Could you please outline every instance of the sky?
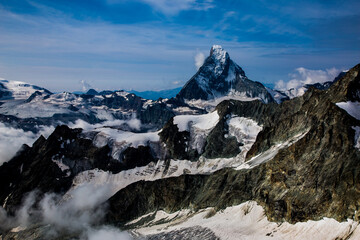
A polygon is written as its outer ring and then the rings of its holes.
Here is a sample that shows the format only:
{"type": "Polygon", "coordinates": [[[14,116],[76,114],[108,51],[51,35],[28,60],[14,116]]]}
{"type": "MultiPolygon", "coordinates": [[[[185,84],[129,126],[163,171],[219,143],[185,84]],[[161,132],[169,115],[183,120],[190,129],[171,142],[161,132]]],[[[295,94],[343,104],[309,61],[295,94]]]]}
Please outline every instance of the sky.
{"type": "Polygon", "coordinates": [[[242,67],[249,78],[267,84],[276,84],[290,81],[303,70],[322,74],[351,68],[360,62],[360,0],[296,1],[280,0],[276,1],[258,0],[248,1],[238,0],[88,0],[0,0],[0,78],[22,81],[42,86],[54,92],[84,90],[91,88],[99,90],[133,89],[141,91],[169,89],[180,87],[194,75],[204,56],[208,56],[212,44],[222,45],[236,63],[242,67]]]}

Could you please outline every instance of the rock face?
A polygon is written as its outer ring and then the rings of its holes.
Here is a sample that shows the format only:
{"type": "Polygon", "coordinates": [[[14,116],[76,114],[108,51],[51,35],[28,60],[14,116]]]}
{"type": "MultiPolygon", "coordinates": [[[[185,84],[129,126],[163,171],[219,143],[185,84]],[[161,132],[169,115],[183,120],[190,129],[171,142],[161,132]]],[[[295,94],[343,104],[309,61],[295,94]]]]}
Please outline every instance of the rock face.
{"type": "Polygon", "coordinates": [[[344,221],[348,218],[359,220],[360,198],[360,151],[355,146],[355,133],[354,126],[360,126],[360,121],[354,118],[335,104],[339,101],[359,101],[360,65],[357,65],[342,78],[325,91],[321,91],[313,88],[306,92],[304,96],[288,101],[283,104],[270,107],[259,102],[249,103],[231,101],[225,102],[218,106],[218,110],[222,116],[225,112],[232,112],[246,115],[263,123],[264,127],[247,156],[249,159],[290,138],[300,133],[305,135],[290,146],[280,149],[271,160],[252,169],[242,170],[223,169],[211,175],[187,175],[176,178],[164,179],[151,182],[137,182],[120,191],[109,200],[110,208],[107,221],[121,225],[130,220],[152,211],[159,209],[172,212],[185,208],[198,209],[211,206],[221,208],[241,203],[248,200],[255,200],[263,206],[270,220],[295,222],[326,217],[334,218],[340,221],[344,221]],[[249,108],[253,108],[253,113],[245,110],[249,108]]]}
{"type": "Polygon", "coordinates": [[[181,90],[177,96],[179,99],[190,100],[197,99],[208,100],[230,95],[232,95],[250,98],[258,98],[266,103],[273,102],[274,100],[267,90],[261,83],[252,81],[247,78],[244,71],[235,63],[231,60],[229,55],[220,45],[215,45],[211,48],[210,55],[198,71],[185,85],[181,90]]]}
{"type": "Polygon", "coordinates": [[[51,192],[60,193],[64,193],[70,188],[73,178],[79,173],[83,171],[96,168],[115,173],[128,169],[146,165],[155,160],[149,147],[127,148],[122,155],[121,161],[111,158],[111,151],[108,145],[99,148],[94,146],[92,140],[86,138],[82,134],[82,129],[71,129],[64,125],[57,127],[47,140],[41,136],[31,147],[24,145],[21,151],[10,161],[3,164],[0,168],[0,205],[11,212],[19,206],[23,198],[28,192],[36,190],[42,193],[51,192]]]}

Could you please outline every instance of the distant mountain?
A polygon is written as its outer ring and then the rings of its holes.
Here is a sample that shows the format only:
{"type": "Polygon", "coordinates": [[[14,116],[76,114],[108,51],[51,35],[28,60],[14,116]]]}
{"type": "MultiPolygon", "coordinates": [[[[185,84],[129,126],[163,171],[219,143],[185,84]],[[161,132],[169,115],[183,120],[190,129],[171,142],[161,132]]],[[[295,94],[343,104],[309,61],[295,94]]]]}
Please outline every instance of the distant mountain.
{"type": "MultiPolygon", "coordinates": [[[[150,129],[159,129],[172,117],[178,114],[191,113],[201,113],[203,110],[188,106],[183,102],[173,98],[169,99],[150,100],[122,90],[118,91],[109,91],[109,90],[98,92],[92,88],[85,93],[78,92],[79,94],[64,92],[54,94],[43,88],[22,82],[15,82],[3,80],[0,83],[0,95],[4,101],[0,103],[0,122],[3,122],[10,126],[28,131],[36,132],[39,130],[39,126],[46,125],[70,124],[78,120],[83,120],[90,124],[101,123],[101,122],[119,120],[124,121],[136,118],[141,121],[138,131],[147,131],[150,129]]],[[[174,95],[179,90],[171,90],[159,92],[164,97],[166,93],[174,95]]]]}
{"type": "Polygon", "coordinates": [[[131,90],[128,92],[133,93],[145,99],[157,100],[157,99],[161,98],[165,99],[166,98],[172,98],[176,96],[180,91],[183,88],[181,87],[178,88],[165,90],[155,91],[141,91],[131,90]]]}
{"type": "MultiPolygon", "coordinates": [[[[175,97],[179,92],[182,88],[183,87],[179,87],[179,88],[155,91],[139,91],[133,90],[127,91],[127,92],[135,94],[140,97],[144,99],[154,100],[158,100],[160,98],[165,99],[169,99],[175,97]]],[[[75,94],[82,95],[80,94],[93,95],[106,95],[111,94],[116,91],[106,90],[99,92],[94,89],[90,89],[86,92],[78,91],[72,92],[75,94]]]]}
{"type": "Polygon", "coordinates": [[[99,93],[94,89],[90,89],[85,93],[88,95],[98,95],[99,93]]]}
{"type": "Polygon", "coordinates": [[[49,94],[53,94],[48,90],[47,89],[23,82],[17,81],[4,80],[0,80],[0,99],[4,100],[5,99],[26,99],[30,97],[31,95],[37,91],[42,93],[49,94]]]}
{"type": "Polygon", "coordinates": [[[250,100],[259,99],[265,103],[274,102],[273,98],[271,95],[261,83],[252,81],[246,77],[244,70],[231,60],[229,55],[220,45],[214,45],[211,49],[209,58],[208,56],[204,63],[193,77],[186,83],[177,96],[178,98],[186,100],[210,100],[219,99],[226,97],[242,100],[250,100]]]}
{"type": "Polygon", "coordinates": [[[4,115],[3,119],[12,126],[26,127],[23,129],[33,131],[37,129],[37,125],[57,125],[59,122],[67,124],[80,119],[92,124],[106,121],[121,120],[128,120],[135,117],[142,121],[141,129],[155,128],[159,128],[175,114],[172,110],[178,107],[177,103],[167,104],[163,101],[146,100],[131,93],[123,91],[115,91],[105,95],[80,94],[80,95],[66,92],[54,94],[48,94],[36,91],[24,101],[7,101],[0,106],[0,117],[4,115]],[[31,124],[24,124],[27,122],[31,124]]]}

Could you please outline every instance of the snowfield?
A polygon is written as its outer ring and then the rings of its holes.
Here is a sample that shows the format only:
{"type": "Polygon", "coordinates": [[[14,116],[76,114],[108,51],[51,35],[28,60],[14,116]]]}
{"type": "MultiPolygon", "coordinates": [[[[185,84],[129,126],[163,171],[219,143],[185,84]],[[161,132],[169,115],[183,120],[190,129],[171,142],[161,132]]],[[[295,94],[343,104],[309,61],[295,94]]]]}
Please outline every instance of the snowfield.
{"type": "Polygon", "coordinates": [[[194,212],[189,209],[179,211],[169,214],[163,211],[154,212],[143,216],[131,222],[133,224],[138,222],[143,218],[155,214],[155,218],[134,230],[134,235],[143,237],[157,235],[164,232],[169,233],[173,231],[190,229],[197,225],[209,229],[218,237],[223,240],[236,240],[240,239],[249,240],[263,240],[267,239],[278,240],[286,240],[290,239],[294,240],[313,239],[342,239],[355,240],[360,238],[360,230],[359,223],[350,219],[346,222],[338,222],[333,219],[325,218],[319,221],[310,221],[293,224],[286,222],[280,223],[270,222],[265,215],[263,208],[253,201],[248,201],[239,205],[229,207],[216,213],[213,208],[207,208],[194,212]]]}
{"type": "Polygon", "coordinates": [[[183,115],[175,116],[173,122],[178,128],[180,132],[185,131],[190,131],[190,128],[193,127],[202,130],[210,130],[215,127],[219,120],[219,116],[216,110],[213,112],[208,114],[200,115],[183,115]]]}
{"type": "MultiPolygon", "coordinates": [[[[96,106],[95,102],[100,102],[106,98],[112,97],[112,95],[93,96],[92,103],[76,94],[65,92],[54,94],[46,96],[37,96],[30,101],[31,102],[23,101],[27,99],[21,98],[5,101],[3,105],[0,106],[0,113],[2,114],[15,116],[19,118],[39,118],[52,117],[56,114],[72,114],[81,113],[87,115],[94,114],[99,119],[107,121],[111,121],[115,119],[114,116],[121,111],[123,115],[127,114],[131,117],[132,112],[126,112],[123,108],[116,109],[110,108],[104,105],[96,106]],[[75,112],[70,109],[77,108],[75,112]]],[[[113,93],[126,99],[128,98],[126,97],[129,93],[122,91],[113,93]]],[[[22,95],[28,97],[31,95],[22,95]]]]}
{"type": "Polygon", "coordinates": [[[227,121],[229,128],[229,136],[235,136],[238,142],[243,144],[244,145],[240,147],[241,152],[243,153],[243,157],[245,158],[247,153],[255,142],[258,134],[262,129],[262,127],[257,124],[254,120],[242,117],[233,116],[227,121]]]}
{"type": "MultiPolygon", "coordinates": [[[[1,80],[0,78],[0,86],[0,90],[7,91],[11,93],[11,97],[9,98],[18,99],[26,99],[31,96],[34,92],[38,91],[41,92],[45,92],[46,90],[40,87],[23,82],[19,81],[1,80]],[[2,86],[4,86],[4,88],[1,87],[2,86]]],[[[3,99],[7,99],[6,97],[3,99]]]]}

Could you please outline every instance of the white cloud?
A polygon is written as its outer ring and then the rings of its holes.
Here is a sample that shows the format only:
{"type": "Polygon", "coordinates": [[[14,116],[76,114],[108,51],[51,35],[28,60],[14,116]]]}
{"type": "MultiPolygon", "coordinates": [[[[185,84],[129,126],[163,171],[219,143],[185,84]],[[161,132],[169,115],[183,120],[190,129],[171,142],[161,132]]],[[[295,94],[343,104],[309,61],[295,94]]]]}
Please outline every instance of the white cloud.
{"type": "Polygon", "coordinates": [[[158,11],[159,11],[167,15],[173,15],[179,13],[180,11],[187,10],[207,10],[214,7],[213,2],[212,0],[205,0],[201,1],[195,0],[138,0],[148,4],[158,11]]]}
{"type": "Polygon", "coordinates": [[[79,232],[95,224],[98,224],[103,218],[106,212],[105,208],[99,206],[108,199],[104,198],[108,196],[111,189],[109,186],[104,186],[98,187],[89,184],[85,184],[74,190],[68,200],[63,201],[59,195],[53,194],[46,194],[40,203],[42,224],[52,224],[52,234],[56,236],[62,231],[73,232],[79,232]]]}
{"type": "Polygon", "coordinates": [[[36,191],[30,192],[25,198],[21,206],[14,216],[9,216],[4,209],[0,206],[0,230],[8,230],[16,227],[20,229],[25,228],[34,224],[40,224],[47,226],[46,230],[45,234],[47,238],[52,239],[67,233],[72,234],[79,234],[83,240],[95,240],[102,239],[106,240],[119,239],[124,240],[131,239],[128,233],[122,232],[118,229],[108,226],[98,226],[104,218],[107,209],[104,203],[107,199],[111,190],[110,185],[105,185],[97,186],[89,184],[85,184],[72,191],[70,195],[66,199],[59,195],[47,193],[40,202],[39,207],[34,210],[34,205],[38,195],[36,191]]]}
{"type": "Polygon", "coordinates": [[[202,66],[205,60],[205,56],[202,52],[198,52],[195,56],[194,58],[195,64],[197,70],[202,66]]]}
{"type": "Polygon", "coordinates": [[[87,82],[88,81],[82,80],[80,82],[82,86],[82,91],[86,92],[87,91],[93,87],[87,82]]]}
{"type": "Polygon", "coordinates": [[[0,165],[9,160],[13,157],[23,144],[32,145],[37,139],[41,135],[48,137],[53,131],[55,127],[39,126],[39,133],[34,133],[30,131],[24,131],[24,130],[6,126],[4,123],[0,123],[0,165]]]}
{"type": "Polygon", "coordinates": [[[291,89],[297,89],[307,84],[322,83],[329,81],[333,81],[338,75],[341,71],[341,70],[334,68],[323,70],[312,70],[301,67],[296,69],[295,68],[295,72],[288,75],[292,78],[289,81],[285,82],[282,80],[278,80],[280,81],[276,82],[275,89],[281,90],[283,91],[291,89]]]}
{"type": "MultiPolygon", "coordinates": [[[[136,1],[142,2],[149,5],[157,11],[158,11],[166,15],[175,15],[182,11],[189,10],[205,11],[209,9],[214,8],[213,0],[138,0],[136,1]]],[[[123,3],[123,0],[107,0],[106,2],[109,4],[118,4],[123,3]]]]}
{"type": "Polygon", "coordinates": [[[17,210],[14,215],[8,215],[4,209],[0,206],[0,230],[6,230],[4,231],[11,229],[15,227],[19,227],[22,228],[28,226],[30,223],[30,215],[32,207],[35,202],[36,195],[36,191],[34,191],[27,194],[22,204],[17,210]]]}

